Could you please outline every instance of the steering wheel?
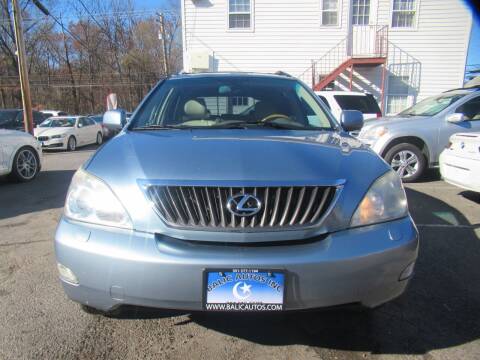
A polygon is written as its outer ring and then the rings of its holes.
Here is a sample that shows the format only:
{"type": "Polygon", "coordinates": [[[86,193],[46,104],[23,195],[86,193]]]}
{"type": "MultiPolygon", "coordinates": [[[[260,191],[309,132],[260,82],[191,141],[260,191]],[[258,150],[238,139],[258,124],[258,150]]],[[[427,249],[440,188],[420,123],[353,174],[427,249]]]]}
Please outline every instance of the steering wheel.
{"type": "Polygon", "coordinates": [[[271,114],[267,116],[260,120],[261,123],[267,122],[277,118],[285,119],[289,119],[289,117],[283,114],[271,114]]]}

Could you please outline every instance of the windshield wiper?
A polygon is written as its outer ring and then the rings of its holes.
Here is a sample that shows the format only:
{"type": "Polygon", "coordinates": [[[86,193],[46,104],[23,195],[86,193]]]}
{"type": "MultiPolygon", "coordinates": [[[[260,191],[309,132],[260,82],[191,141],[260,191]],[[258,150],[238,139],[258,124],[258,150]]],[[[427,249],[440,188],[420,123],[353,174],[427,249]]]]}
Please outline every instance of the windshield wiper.
{"type": "Polygon", "coordinates": [[[133,131],[152,130],[166,130],[177,129],[181,129],[181,127],[179,127],[171,125],[157,125],[151,124],[153,125],[148,125],[137,127],[132,128],[131,130],[133,131]]]}

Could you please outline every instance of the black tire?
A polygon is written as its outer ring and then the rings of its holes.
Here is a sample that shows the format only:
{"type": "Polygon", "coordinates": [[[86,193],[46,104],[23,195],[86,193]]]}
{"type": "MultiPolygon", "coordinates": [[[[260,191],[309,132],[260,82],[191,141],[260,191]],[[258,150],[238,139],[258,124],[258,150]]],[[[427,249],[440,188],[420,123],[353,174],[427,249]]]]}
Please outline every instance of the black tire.
{"type": "Polygon", "coordinates": [[[35,149],[29,146],[24,146],[18,150],[14,157],[12,165],[12,170],[10,174],[10,179],[16,182],[26,182],[34,179],[38,174],[40,170],[40,162],[39,157],[35,149]]]}
{"type": "Polygon", "coordinates": [[[97,145],[101,145],[103,142],[103,136],[101,132],[98,132],[97,135],[96,139],[96,143],[97,145]]]}
{"type": "Polygon", "coordinates": [[[70,136],[67,143],[67,151],[75,151],[76,149],[76,138],[74,136],[70,136]]]}
{"type": "Polygon", "coordinates": [[[385,156],[385,161],[391,166],[394,171],[396,171],[405,183],[414,182],[421,178],[423,175],[427,165],[427,159],[420,149],[415,145],[408,143],[402,143],[397,145],[396,145],[389,149],[385,156]]]}

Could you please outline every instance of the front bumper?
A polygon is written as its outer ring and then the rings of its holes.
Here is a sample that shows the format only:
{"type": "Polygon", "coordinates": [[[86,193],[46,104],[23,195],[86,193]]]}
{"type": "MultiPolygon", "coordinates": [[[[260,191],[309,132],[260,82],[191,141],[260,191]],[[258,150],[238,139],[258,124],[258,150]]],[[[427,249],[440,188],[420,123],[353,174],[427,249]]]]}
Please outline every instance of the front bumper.
{"type": "Polygon", "coordinates": [[[480,169],[480,161],[478,160],[453,155],[450,150],[444,150],[440,156],[440,170],[442,178],[447,182],[454,185],[471,191],[480,192],[480,169]]]}
{"type": "Polygon", "coordinates": [[[55,237],[56,261],[72,270],[80,284],[75,285],[62,281],[64,289],[70,299],[103,310],[110,310],[122,304],[189,310],[202,310],[203,270],[207,268],[243,268],[282,269],[286,272],[285,310],[294,310],[315,308],[354,303],[359,303],[368,307],[375,307],[398,296],[405,290],[408,280],[399,281],[403,271],[416,260],[418,249],[418,234],[411,218],[407,217],[399,220],[333,233],[317,241],[297,244],[269,246],[215,245],[208,243],[196,243],[150,234],[102,227],[72,222],[64,218],[60,221],[55,237]]]}
{"type": "Polygon", "coordinates": [[[57,138],[55,139],[50,139],[46,141],[42,141],[40,142],[43,149],[66,149],[66,143],[65,138],[57,138]]]}

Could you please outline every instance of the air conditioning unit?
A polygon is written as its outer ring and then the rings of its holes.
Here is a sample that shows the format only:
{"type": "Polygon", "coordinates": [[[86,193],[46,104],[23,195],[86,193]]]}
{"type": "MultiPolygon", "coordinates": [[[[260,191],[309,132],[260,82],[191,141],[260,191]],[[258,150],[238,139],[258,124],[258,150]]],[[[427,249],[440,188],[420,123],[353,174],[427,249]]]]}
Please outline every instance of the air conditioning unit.
{"type": "Polygon", "coordinates": [[[211,56],[209,52],[207,51],[192,51],[189,56],[190,62],[190,70],[193,72],[201,72],[210,71],[210,60],[211,56]]]}

